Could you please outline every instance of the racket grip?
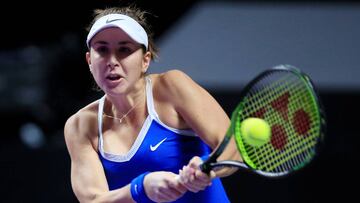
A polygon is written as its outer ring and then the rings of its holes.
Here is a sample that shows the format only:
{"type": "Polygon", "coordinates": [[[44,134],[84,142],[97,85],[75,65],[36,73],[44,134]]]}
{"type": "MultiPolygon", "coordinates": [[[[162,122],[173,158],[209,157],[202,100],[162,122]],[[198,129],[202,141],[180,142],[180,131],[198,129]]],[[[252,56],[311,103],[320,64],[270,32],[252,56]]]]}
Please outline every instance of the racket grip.
{"type": "Polygon", "coordinates": [[[201,164],[200,167],[201,171],[207,174],[210,174],[211,169],[210,165],[205,162],[206,163],[201,164]]]}
{"type": "Polygon", "coordinates": [[[200,168],[204,173],[209,174],[212,168],[211,168],[210,164],[211,162],[209,158],[209,155],[205,155],[200,157],[203,161],[203,162],[200,166],[200,168]]]}

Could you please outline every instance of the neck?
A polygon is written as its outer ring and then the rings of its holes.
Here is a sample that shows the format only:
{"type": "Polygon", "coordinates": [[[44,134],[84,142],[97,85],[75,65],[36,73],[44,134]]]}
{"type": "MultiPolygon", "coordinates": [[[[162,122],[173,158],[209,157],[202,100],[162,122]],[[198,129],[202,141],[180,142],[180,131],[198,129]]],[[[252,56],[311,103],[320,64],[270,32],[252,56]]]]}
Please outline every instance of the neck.
{"type": "Polygon", "coordinates": [[[128,113],[133,112],[130,114],[133,114],[136,109],[143,105],[145,103],[146,97],[145,84],[145,80],[140,80],[138,84],[137,84],[132,92],[125,94],[118,95],[114,96],[107,95],[106,98],[108,101],[108,108],[104,109],[104,113],[105,113],[112,116],[117,118],[121,118],[122,117],[128,113]]]}

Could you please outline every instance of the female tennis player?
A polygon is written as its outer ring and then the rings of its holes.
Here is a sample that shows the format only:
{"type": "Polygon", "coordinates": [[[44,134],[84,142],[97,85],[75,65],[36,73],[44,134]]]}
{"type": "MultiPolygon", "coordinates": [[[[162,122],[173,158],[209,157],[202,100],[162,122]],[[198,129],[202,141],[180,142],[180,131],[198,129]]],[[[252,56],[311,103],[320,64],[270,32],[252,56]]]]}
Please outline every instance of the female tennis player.
{"type": "MultiPolygon", "coordinates": [[[[147,74],[147,70],[151,61],[157,56],[157,50],[154,45],[153,39],[145,18],[146,12],[133,6],[129,7],[110,8],[95,11],[95,17],[90,27],[86,42],[89,49],[85,56],[91,73],[95,81],[104,93],[104,96],[82,108],[67,120],[64,129],[66,143],[71,159],[71,181],[74,193],[80,202],[230,202],[219,178],[232,172],[216,173],[212,170],[209,175],[200,171],[199,166],[202,162],[201,156],[206,156],[221,142],[230,123],[228,116],[211,95],[184,73],[178,70],[173,70],[159,74],[147,74]]],[[[224,152],[224,157],[230,155],[224,152]]]]}

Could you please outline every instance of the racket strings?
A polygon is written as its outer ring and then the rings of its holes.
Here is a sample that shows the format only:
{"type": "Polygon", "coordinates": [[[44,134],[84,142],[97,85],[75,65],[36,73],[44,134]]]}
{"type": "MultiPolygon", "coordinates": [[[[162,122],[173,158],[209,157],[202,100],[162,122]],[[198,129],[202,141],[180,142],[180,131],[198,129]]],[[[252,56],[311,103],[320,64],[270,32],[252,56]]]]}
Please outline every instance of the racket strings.
{"type": "Polygon", "coordinates": [[[249,117],[259,117],[264,119],[270,124],[272,131],[272,136],[270,142],[260,147],[253,147],[240,140],[240,150],[246,162],[253,168],[266,171],[280,172],[292,170],[300,167],[314,156],[314,147],[318,138],[319,130],[313,126],[319,126],[319,117],[316,102],[312,95],[311,89],[304,80],[298,76],[282,71],[278,72],[272,72],[264,77],[255,84],[251,88],[243,101],[241,114],[238,115],[240,122],[235,127],[235,132],[239,132],[241,121],[249,117]]]}
{"type": "MultiPolygon", "coordinates": [[[[281,123],[284,128],[285,133],[283,134],[287,135],[282,137],[287,138],[286,142],[283,147],[286,145],[287,149],[286,148],[282,154],[272,166],[273,167],[281,166],[280,170],[284,170],[284,167],[286,167],[285,170],[288,170],[295,166],[299,165],[299,164],[304,162],[305,159],[307,159],[308,150],[307,149],[312,146],[312,144],[304,146],[299,146],[300,143],[304,144],[308,142],[308,140],[302,140],[298,143],[299,140],[294,139],[290,136],[294,133],[292,132],[291,132],[293,125],[289,127],[288,123],[281,123]]],[[[289,105],[289,109],[297,109],[297,107],[293,108],[289,105]]],[[[294,95],[302,95],[300,94],[295,92],[294,95]]],[[[273,168],[268,168],[268,170],[273,170],[273,168]]],[[[275,153],[274,158],[278,157],[275,153]]],[[[293,103],[289,102],[291,103],[289,104],[295,104],[293,103]]],[[[303,129],[305,128],[304,126],[303,129]]]]}

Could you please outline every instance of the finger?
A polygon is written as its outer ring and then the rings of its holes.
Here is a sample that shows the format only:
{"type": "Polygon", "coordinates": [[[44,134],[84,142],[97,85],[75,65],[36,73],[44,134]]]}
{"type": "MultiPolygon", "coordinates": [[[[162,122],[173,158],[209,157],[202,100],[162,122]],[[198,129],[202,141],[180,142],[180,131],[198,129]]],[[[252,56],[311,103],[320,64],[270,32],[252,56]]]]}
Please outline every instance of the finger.
{"type": "Polygon", "coordinates": [[[184,166],[182,170],[180,172],[181,181],[184,182],[189,182],[191,180],[191,176],[193,176],[195,172],[193,168],[192,170],[189,166],[184,166]]]}
{"type": "Polygon", "coordinates": [[[186,179],[186,180],[180,177],[180,174],[179,177],[176,178],[181,186],[180,190],[181,188],[181,190],[184,189],[185,189],[186,192],[188,190],[192,192],[197,192],[199,191],[198,186],[196,186],[191,182],[189,181],[191,180],[186,179]]]}
{"type": "Polygon", "coordinates": [[[202,172],[204,171],[198,170],[195,173],[195,180],[196,180],[203,183],[203,184],[207,184],[205,185],[210,186],[212,183],[212,179],[216,178],[216,174],[212,169],[209,174],[202,172]]]}
{"type": "Polygon", "coordinates": [[[203,190],[209,185],[207,184],[202,183],[200,182],[195,181],[191,182],[186,182],[184,185],[186,186],[184,187],[191,188],[191,190],[189,189],[190,191],[194,191],[194,190],[196,191],[203,190]]]}
{"type": "Polygon", "coordinates": [[[199,170],[191,177],[189,181],[186,181],[187,185],[190,184],[191,184],[193,190],[204,190],[206,187],[211,185],[211,178],[207,175],[203,173],[203,172],[199,170]]]}
{"type": "Polygon", "coordinates": [[[184,178],[183,171],[181,170],[179,175],[175,177],[175,180],[178,181],[179,187],[178,189],[183,192],[186,192],[188,190],[192,192],[197,192],[197,189],[191,185],[191,184],[188,179],[184,178]]]}
{"type": "Polygon", "coordinates": [[[211,182],[211,174],[207,175],[209,174],[204,173],[200,170],[196,170],[194,175],[195,179],[196,180],[204,184],[210,184],[211,182]]]}
{"type": "Polygon", "coordinates": [[[196,169],[198,169],[200,164],[203,162],[201,158],[197,156],[196,156],[192,158],[189,164],[190,167],[196,169]]]}
{"type": "Polygon", "coordinates": [[[183,169],[183,170],[185,177],[189,177],[189,178],[195,174],[196,170],[195,169],[190,167],[191,166],[185,166],[183,169]]]}
{"type": "Polygon", "coordinates": [[[184,166],[182,171],[181,169],[179,174],[181,181],[188,190],[192,192],[197,192],[201,190],[204,190],[210,183],[211,185],[211,179],[206,174],[199,170],[198,169],[196,170],[193,168],[189,166],[184,166]],[[198,178],[196,178],[195,175],[197,172],[199,177],[200,176],[202,175],[204,177],[198,178]]]}
{"type": "Polygon", "coordinates": [[[183,170],[179,170],[179,173],[176,178],[177,178],[178,181],[182,183],[186,181],[186,178],[183,170]]]}
{"type": "Polygon", "coordinates": [[[191,180],[184,182],[183,183],[183,184],[189,191],[193,192],[197,192],[204,189],[207,185],[205,184],[199,183],[195,181],[189,181],[191,180]]]}
{"type": "Polygon", "coordinates": [[[211,175],[209,175],[211,179],[212,179],[216,178],[216,174],[215,171],[211,170],[209,174],[211,175]]]}

